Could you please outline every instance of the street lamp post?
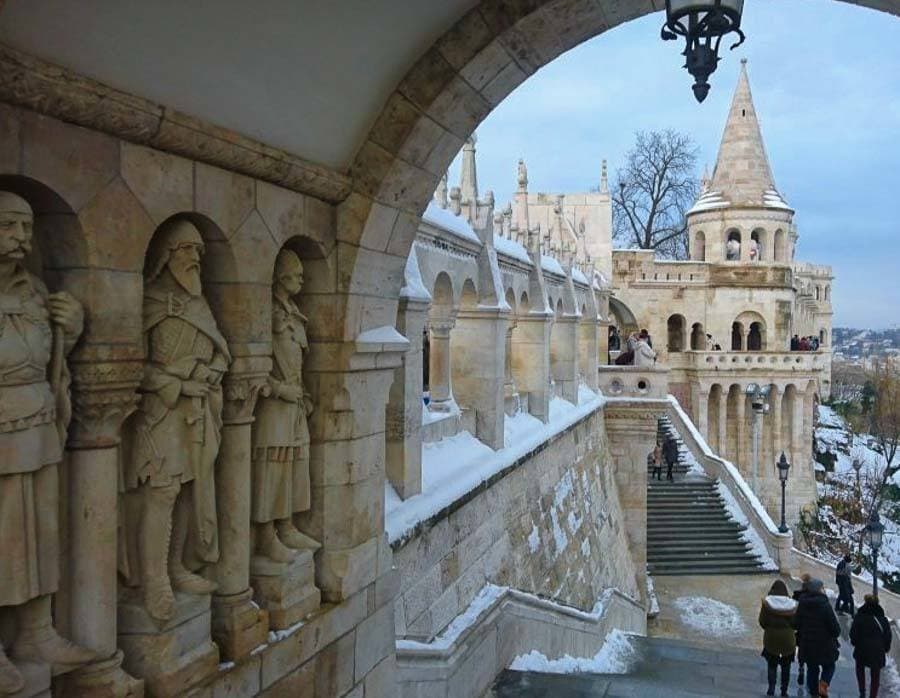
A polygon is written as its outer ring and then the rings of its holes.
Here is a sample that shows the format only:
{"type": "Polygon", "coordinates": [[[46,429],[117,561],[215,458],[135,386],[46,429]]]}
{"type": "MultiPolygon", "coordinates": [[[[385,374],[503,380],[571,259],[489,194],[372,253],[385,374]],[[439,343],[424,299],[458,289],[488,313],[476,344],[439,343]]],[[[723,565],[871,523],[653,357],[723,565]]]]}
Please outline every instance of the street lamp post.
{"type": "Polygon", "coordinates": [[[872,550],[873,595],[877,597],[878,591],[878,557],[883,537],[884,527],[881,523],[877,511],[873,511],[864,530],[865,539],[872,550]]]}
{"type": "Polygon", "coordinates": [[[778,475],[781,486],[781,522],[779,528],[779,533],[788,533],[789,529],[786,523],[786,510],[785,493],[790,465],[787,460],[783,451],[776,465],[778,471],[778,475]]]}

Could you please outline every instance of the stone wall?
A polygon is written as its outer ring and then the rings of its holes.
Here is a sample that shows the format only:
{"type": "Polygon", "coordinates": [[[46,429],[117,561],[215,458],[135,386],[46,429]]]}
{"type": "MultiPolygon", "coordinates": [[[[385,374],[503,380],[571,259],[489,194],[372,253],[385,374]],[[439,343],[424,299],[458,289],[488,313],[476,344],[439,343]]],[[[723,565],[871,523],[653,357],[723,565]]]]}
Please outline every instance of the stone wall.
{"type": "Polygon", "coordinates": [[[609,454],[603,409],[598,410],[546,442],[484,490],[435,517],[428,528],[396,549],[394,562],[400,576],[400,593],[396,602],[396,635],[427,641],[448,625],[487,583],[512,587],[583,609],[591,609],[605,588],[616,587],[632,597],[640,598],[609,454]]]}

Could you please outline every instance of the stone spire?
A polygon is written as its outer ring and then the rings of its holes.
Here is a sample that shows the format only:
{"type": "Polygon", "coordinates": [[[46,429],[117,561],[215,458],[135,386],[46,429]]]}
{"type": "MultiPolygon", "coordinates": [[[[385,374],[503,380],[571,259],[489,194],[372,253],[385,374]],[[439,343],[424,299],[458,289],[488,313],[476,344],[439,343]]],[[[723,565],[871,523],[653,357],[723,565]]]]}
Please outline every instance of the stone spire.
{"type": "Polygon", "coordinates": [[[743,59],[739,78],[724,131],[715,168],[709,186],[710,190],[720,193],[723,199],[734,205],[764,205],[766,192],[777,192],[753,102],[746,69],[746,59],[743,59]]]}
{"type": "Polygon", "coordinates": [[[476,202],[478,197],[478,191],[476,165],[475,150],[476,139],[474,134],[467,139],[462,149],[463,157],[461,166],[460,181],[459,186],[463,203],[470,202],[476,202]]]}
{"type": "Polygon", "coordinates": [[[434,195],[434,200],[441,208],[446,209],[448,206],[448,174],[445,172],[440,181],[434,195]]]}
{"type": "Polygon", "coordinates": [[[606,159],[602,159],[601,170],[600,193],[608,194],[609,192],[608,184],[607,163],[606,159]]]}

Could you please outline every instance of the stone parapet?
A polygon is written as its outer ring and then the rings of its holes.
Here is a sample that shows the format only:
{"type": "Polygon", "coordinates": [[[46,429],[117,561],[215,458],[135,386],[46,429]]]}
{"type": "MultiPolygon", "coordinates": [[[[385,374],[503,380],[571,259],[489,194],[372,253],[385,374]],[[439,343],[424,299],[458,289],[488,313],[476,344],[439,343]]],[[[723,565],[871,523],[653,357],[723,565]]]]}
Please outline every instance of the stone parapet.
{"type": "Polygon", "coordinates": [[[668,379],[669,371],[668,367],[659,364],[648,367],[605,365],[598,366],[599,388],[603,395],[615,398],[631,398],[664,399],[668,393],[668,379]]]}

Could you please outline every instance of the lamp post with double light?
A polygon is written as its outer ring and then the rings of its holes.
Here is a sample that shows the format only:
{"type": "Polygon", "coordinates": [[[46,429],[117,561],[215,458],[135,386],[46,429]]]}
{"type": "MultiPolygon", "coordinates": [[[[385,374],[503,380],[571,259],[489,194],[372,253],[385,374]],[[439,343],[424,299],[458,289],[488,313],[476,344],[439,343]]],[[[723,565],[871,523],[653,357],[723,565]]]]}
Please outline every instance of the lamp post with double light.
{"type": "Polygon", "coordinates": [[[742,16],[744,0],[666,0],[666,22],[661,31],[661,38],[666,41],[675,40],[680,36],[685,38],[686,46],[682,54],[687,59],[684,66],[695,79],[692,89],[699,103],[706,98],[710,88],[708,78],[716,69],[720,59],[718,55],[722,38],[733,31],[740,38],[730,49],[735,48],[744,42],[745,36],[740,27],[742,16]]]}
{"type": "Polygon", "coordinates": [[[769,385],[761,386],[755,383],[750,383],[745,390],[746,395],[750,398],[751,404],[752,433],[751,440],[751,461],[753,489],[757,497],[761,496],[759,488],[759,459],[762,417],[769,412],[768,397],[771,389],[769,385]]]}

